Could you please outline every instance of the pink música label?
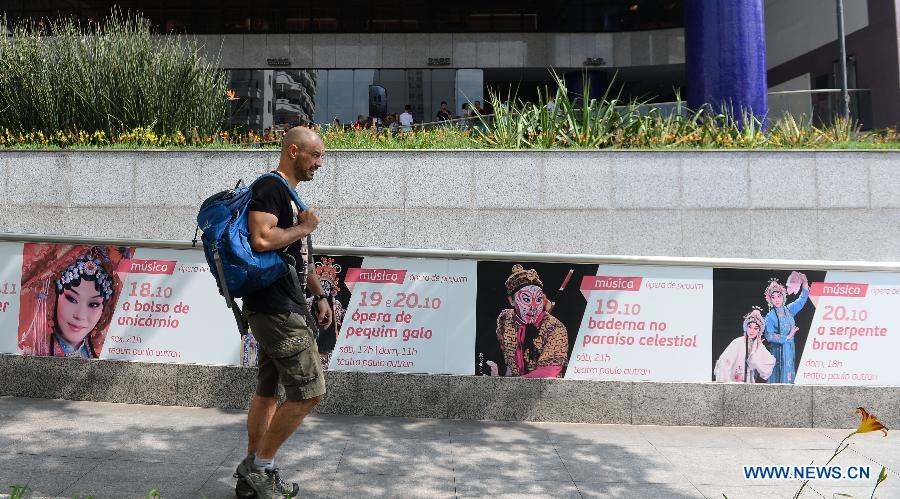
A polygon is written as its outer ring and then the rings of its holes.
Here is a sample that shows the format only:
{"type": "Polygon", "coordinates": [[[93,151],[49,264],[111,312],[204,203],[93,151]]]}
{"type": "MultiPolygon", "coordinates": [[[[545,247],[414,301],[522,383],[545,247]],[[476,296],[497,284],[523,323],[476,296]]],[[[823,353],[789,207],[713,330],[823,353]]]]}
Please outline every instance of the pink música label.
{"type": "Polygon", "coordinates": [[[147,274],[161,274],[172,275],[174,271],[177,261],[152,260],[128,259],[120,261],[117,267],[117,272],[122,273],[147,274]]]}
{"type": "Polygon", "coordinates": [[[814,297],[827,296],[854,297],[865,297],[867,293],[868,284],[848,283],[813,282],[810,287],[810,296],[814,297]]]}
{"type": "Polygon", "coordinates": [[[346,283],[364,282],[372,283],[393,284],[402,284],[405,280],[407,271],[405,269],[401,270],[395,269],[380,269],[358,268],[349,268],[345,280],[346,283]]]}
{"type": "Polygon", "coordinates": [[[580,287],[581,291],[598,291],[602,290],[625,291],[639,291],[642,283],[643,277],[600,276],[584,276],[580,287]]]}

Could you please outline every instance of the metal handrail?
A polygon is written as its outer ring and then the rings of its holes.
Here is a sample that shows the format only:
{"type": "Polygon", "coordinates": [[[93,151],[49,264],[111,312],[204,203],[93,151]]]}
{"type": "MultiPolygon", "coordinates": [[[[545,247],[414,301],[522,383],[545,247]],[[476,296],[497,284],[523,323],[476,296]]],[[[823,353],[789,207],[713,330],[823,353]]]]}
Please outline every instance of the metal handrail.
{"type": "MultiPolygon", "coordinates": [[[[770,259],[637,256],[512,252],[395,248],[332,246],[316,245],[316,253],[334,256],[373,256],[411,258],[462,259],[485,261],[502,261],[579,264],[612,264],[701,267],[789,270],[801,269],[808,270],[900,272],[900,262],[882,262],[770,259]]],[[[201,246],[194,247],[190,241],[113,238],[97,238],[63,235],[0,233],[0,241],[125,246],[187,250],[193,249],[200,250],[201,246]]]]}

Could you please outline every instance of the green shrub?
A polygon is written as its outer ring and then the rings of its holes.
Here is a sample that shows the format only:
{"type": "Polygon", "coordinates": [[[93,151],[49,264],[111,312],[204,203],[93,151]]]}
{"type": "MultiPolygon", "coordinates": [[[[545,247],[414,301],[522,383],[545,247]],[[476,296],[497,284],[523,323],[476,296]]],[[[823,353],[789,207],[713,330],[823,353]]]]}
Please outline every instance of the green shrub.
{"type": "Polygon", "coordinates": [[[86,131],[90,133],[103,131],[110,135],[136,129],[149,129],[158,134],[190,133],[195,131],[201,135],[213,135],[222,129],[227,108],[225,73],[217,68],[217,61],[207,61],[199,56],[196,40],[176,36],[154,36],[149,20],[114,10],[106,21],[84,26],[70,19],[34,24],[20,24],[8,27],[5,18],[0,19],[0,32],[11,31],[11,36],[0,38],[0,127],[19,133],[39,131],[49,135],[59,132],[86,131]]]}

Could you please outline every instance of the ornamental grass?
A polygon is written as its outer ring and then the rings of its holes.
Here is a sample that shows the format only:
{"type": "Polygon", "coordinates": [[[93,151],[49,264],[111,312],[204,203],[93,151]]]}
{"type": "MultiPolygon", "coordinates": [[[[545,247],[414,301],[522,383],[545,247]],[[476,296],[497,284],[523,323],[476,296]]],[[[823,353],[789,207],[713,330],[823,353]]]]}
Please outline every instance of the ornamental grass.
{"type": "MultiPolygon", "coordinates": [[[[227,109],[225,73],[217,68],[218,63],[198,56],[198,45],[193,39],[179,36],[155,36],[148,19],[114,10],[104,22],[82,25],[72,18],[9,26],[4,18],[0,18],[0,31],[12,33],[0,39],[0,130],[25,139],[20,145],[35,144],[33,134],[56,137],[55,143],[61,146],[76,143],[106,144],[95,134],[102,133],[109,139],[138,131],[150,131],[158,137],[182,135],[204,137],[215,136],[222,128],[227,109]]],[[[157,139],[149,139],[149,146],[157,139]]]]}

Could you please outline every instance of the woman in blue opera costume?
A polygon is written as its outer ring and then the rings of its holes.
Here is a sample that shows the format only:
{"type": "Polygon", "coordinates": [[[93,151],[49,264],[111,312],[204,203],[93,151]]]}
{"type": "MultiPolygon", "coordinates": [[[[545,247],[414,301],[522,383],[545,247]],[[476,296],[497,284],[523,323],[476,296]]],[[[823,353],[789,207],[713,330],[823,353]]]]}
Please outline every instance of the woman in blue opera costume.
{"type": "Polygon", "coordinates": [[[766,301],[770,308],[765,318],[765,335],[770,353],[775,357],[776,363],[772,372],[767,381],[771,383],[794,383],[796,372],[796,361],[795,334],[800,329],[796,326],[794,318],[806,304],[809,296],[809,286],[806,275],[794,271],[788,279],[787,285],[793,295],[802,285],[799,298],[784,306],[785,298],[789,291],[776,279],[771,280],[764,293],[766,301]]]}

